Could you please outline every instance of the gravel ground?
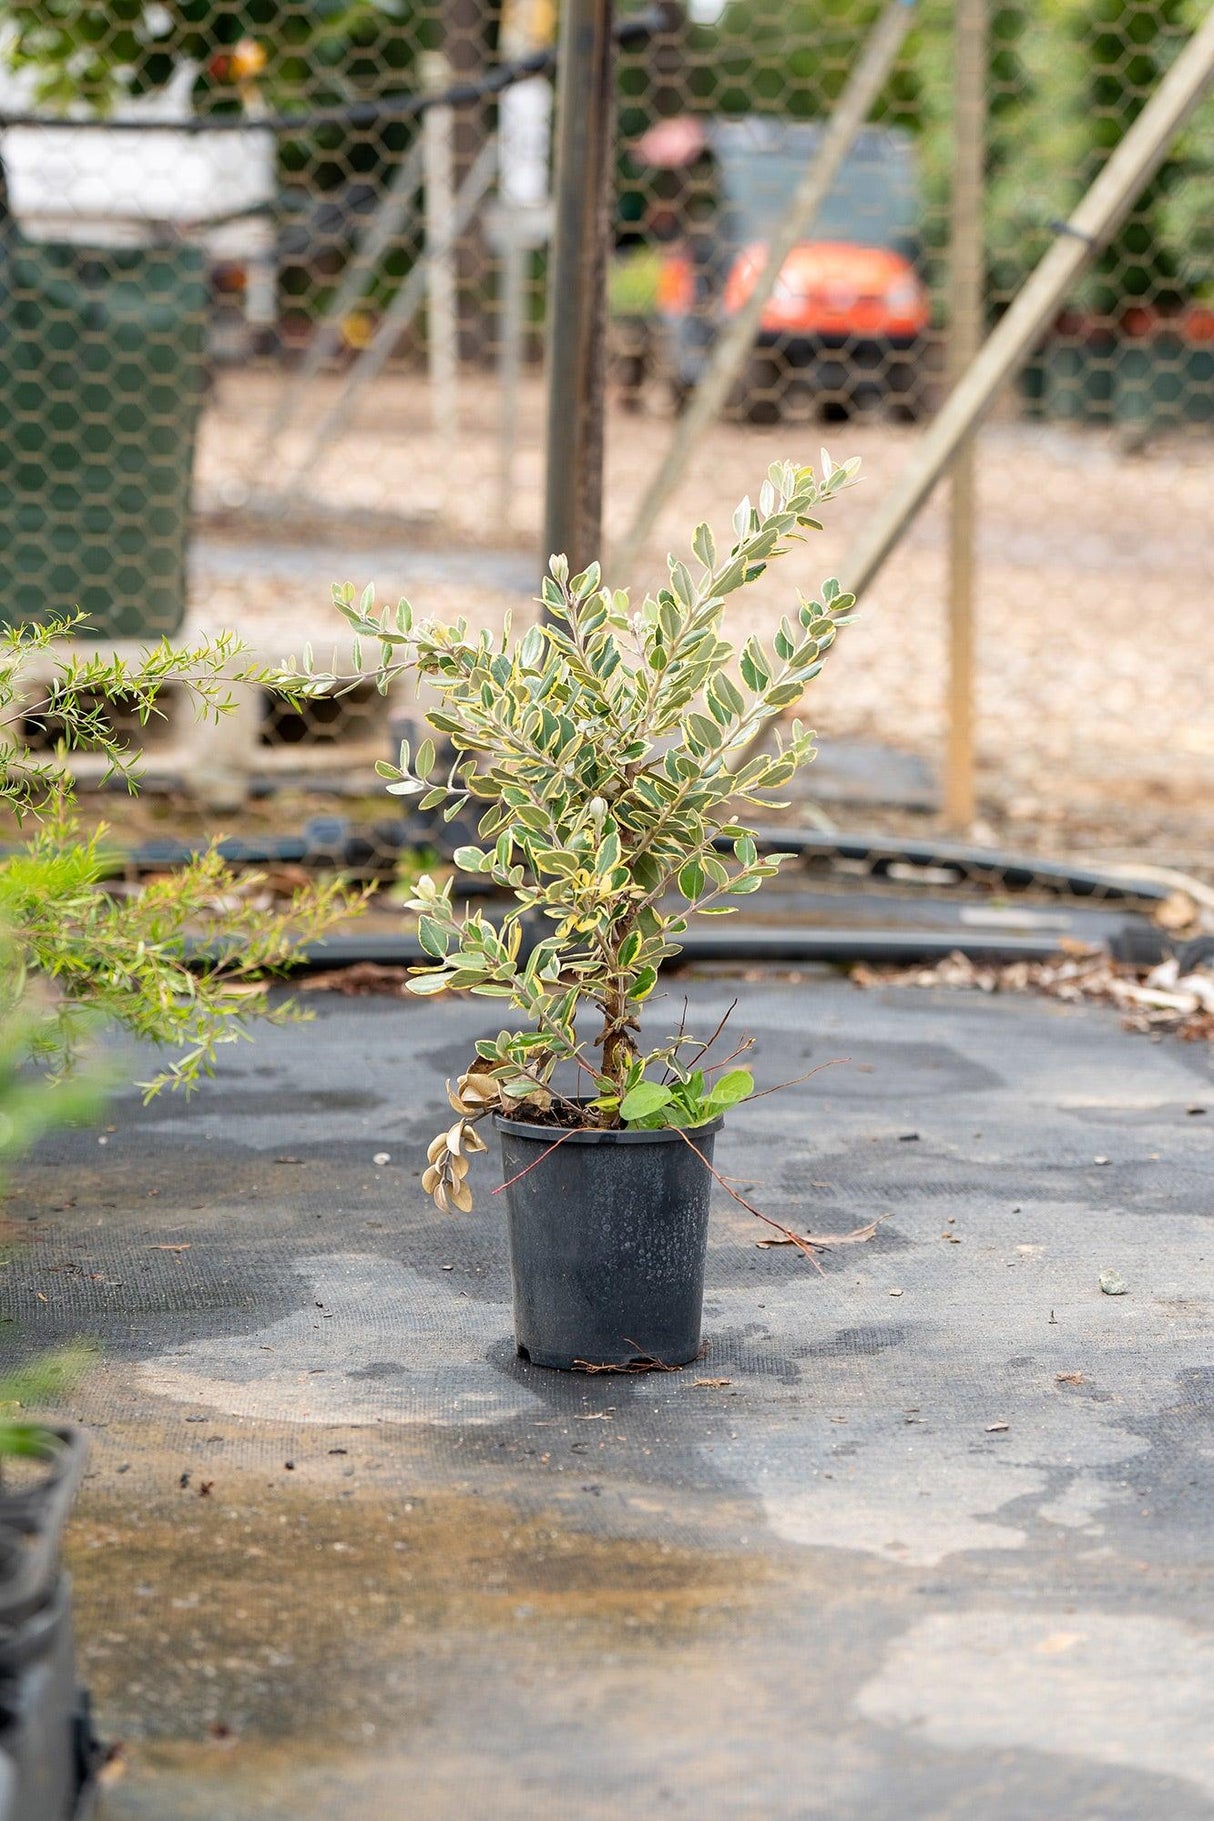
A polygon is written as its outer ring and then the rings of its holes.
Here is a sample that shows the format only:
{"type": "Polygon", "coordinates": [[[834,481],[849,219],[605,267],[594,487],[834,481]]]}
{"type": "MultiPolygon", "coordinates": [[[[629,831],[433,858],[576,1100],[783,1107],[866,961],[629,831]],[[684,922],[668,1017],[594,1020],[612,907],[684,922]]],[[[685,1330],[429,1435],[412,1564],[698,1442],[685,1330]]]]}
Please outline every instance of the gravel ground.
{"type": "MultiPolygon", "coordinates": [[[[1209,580],[1214,539],[1214,446],[1204,438],[1164,440],[1140,456],[1121,453],[1106,433],[994,420],[980,438],[978,698],[980,786],[986,832],[1025,843],[1119,851],[1149,847],[1173,863],[1197,864],[1214,831],[1214,720],[1208,683],[1214,652],[1209,580]]],[[[490,617],[519,602],[520,562],[538,538],[542,481],[542,396],[536,383],[524,388],[517,433],[516,488],[508,525],[497,514],[497,414],[492,382],[466,383],[459,443],[446,449],[430,427],[424,382],[404,375],[382,384],[313,478],[313,495],[286,533],[308,544],[317,534],[316,507],[345,526],[314,563],[266,561],[266,533],[238,511],[249,499],[251,454],[276,381],[243,373],[223,375],[203,427],[199,469],[201,510],[230,514],[224,562],[196,561],[194,616],[269,637],[323,607],[330,580],[348,565],[389,595],[407,585],[424,608],[490,617]],[[392,534],[376,515],[401,521],[392,534]]],[[[877,580],[817,689],[809,715],[824,736],[877,739],[935,761],[943,738],[945,496],[943,488],[877,580]]],[[[863,484],[833,507],[827,529],[730,612],[736,631],[769,628],[797,586],[809,588],[844,563],[850,543],[919,440],[916,429],[861,422],[839,425],[717,426],[666,512],[632,582],[653,580],[666,547],[683,545],[700,516],[725,530],[737,498],[756,489],[771,459],[815,456],[824,437],[836,458],[861,455],[863,484]]],[[[609,425],[606,537],[619,539],[671,433],[669,419],[612,412],[609,425]]],[[[331,395],[329,380],[316,387],[317,412],[331,395]]],[[[282,452],[289,466],[303,444],[287,441],[282,452]]]]}

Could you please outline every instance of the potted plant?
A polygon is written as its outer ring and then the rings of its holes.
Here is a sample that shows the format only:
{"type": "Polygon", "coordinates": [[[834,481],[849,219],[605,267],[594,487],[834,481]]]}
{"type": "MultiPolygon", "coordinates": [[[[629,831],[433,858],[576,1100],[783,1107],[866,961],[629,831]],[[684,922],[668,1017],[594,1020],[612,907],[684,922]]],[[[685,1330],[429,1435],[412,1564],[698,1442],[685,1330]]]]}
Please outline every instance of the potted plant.
{"type": "MultiPolygon", "coordinates": [[[[80,1346],[0,1370],[0,1821],[79,1821],[91,1811],[99,1753],[91,1728],[87,1693],[76,1682],[70,1583],[60,1564],[63,1532],[83,1471],[87,1446],[82,1430],[56,1419],[38,1419],[30,1411],[60,1405],[90,1361],[89,1349],[80,1346]]],[[[49,1130],[93,1115],[101,1101],[101,1080],[96,1070],[83,1070],[56,1084],[39,1077],[29,1065],[55,1038],[54,1012],[25,981],[12,946],[0,941],[0,1193],[10,1164],[49,1130]]]]}
{"type": "MultiPolygon", "coordinates": [[[[470,1210],[469,1157],[486,1149],[478,1123],[491,1115],[501,1137],[519,1354],[554,1367],[684,1363],[698,1355],[713,1139],[726,1112],[754,1091],[741,1042],[722,1060],[684,1030],[642,1039],[641,1014],[692,915],[724,915],[776,873],[784,854],[761,853],[739,812],[762,805],[814,754],[813,735],[797,721],[779,725],[816,673],[855,602],[832,581],[781,621],[770,650],[753,635],[736,648],[724,634],[726,601],[817,523],[816,511],[854,480],[857,462],[836,466],[824,452],[822,470],[777,463],[754,505],[744,499],[734,516],[735,542],[722,557],[706,525],[694,532],[692,564],[670,558],[668,583],[634,609],[627,594],[603,586],[597,564],[572,577],[564,557],[553,557],[541,593],[546,618],[516,637],[417,619],[407,601],[377,612],[373,592],[335,587],[335,602],[355,634],[355,669],[361,670],[364,641],[376,643],[379,687],[411,672],[434,692],[428,726],[450,750],[441,770],[434,738],[380,768],[389,789],[451,819],[475,806],[481,844],[456,848],[455,867],[493,885],[511,901],[499,919],[456,902],[453,881],[421,877],[412,900],[421,948],[433,961],[408,983],[417,995],[462,991],[507,1003],[526,1023],[484,1038],[449,1094],[454,1122],[433,1140],[423,1184],[441,1210],[470,1210]]],[[[276,679],[299,694],[348,688],[354,677],[317,672],[310,661],[276,679]]]]}
{"type": "MultiPolygon", "coordinates": [[[[42,1423],[0,1414],[0,1821],[74,1821],[91,1811],[100,1752],[93,1735],[87,1694],[76,1681],[70,1583],[60,1564],[62,1534],[83,1469],[86,1447],[82,1432],[70,1424],[42,1423]],[[10,1485],[11,1467],[19,1458],[31,1475],[23,1485],[10,1485]]],[[[41,1362],[0,1382],[0,1411],[14,1403],[40,1402],[58,1392],[74,1370],[73,1359],[65,1356],[41,1362]]]]}

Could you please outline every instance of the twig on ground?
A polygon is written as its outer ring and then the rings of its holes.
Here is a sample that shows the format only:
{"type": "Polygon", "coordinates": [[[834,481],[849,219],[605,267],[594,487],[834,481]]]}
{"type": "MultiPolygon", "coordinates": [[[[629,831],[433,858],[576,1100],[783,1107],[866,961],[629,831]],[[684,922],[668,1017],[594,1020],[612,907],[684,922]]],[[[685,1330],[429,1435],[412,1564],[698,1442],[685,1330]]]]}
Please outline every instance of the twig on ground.
{"type": "MultiPolygon", "coordinates": [[[[632,1374],[654,1372],[678,1372],[683,1370],[682,1366],[669,1364],[656,1357],[644,1354],[636,1342],[629,1337],[625,1337],[627,1344],[637,1348],[637,1356],[634,1360],[621,1364],[609,1362],[597,1363],[578,1358],[573,1361],[574,1369],[589,1374],[632,1374]]],[[[696,1357],[702,1358],[706,1350],[702,1346],[696,1357]]]]}
{"type": "Polygon", "coordinates": [[[781,1243],[789,1243],[801,1250],[811,1261],[820,1274],[826,1276],[811,1246],[791,1229],[761,1211],[734,1190],[726,1180],[713,1166],[685,1132],[680,1130],[678,1134],[700,1159],[715,1181],[741,1206],[756,1218],[775,1229],[785,1237],[781,1243]]]}

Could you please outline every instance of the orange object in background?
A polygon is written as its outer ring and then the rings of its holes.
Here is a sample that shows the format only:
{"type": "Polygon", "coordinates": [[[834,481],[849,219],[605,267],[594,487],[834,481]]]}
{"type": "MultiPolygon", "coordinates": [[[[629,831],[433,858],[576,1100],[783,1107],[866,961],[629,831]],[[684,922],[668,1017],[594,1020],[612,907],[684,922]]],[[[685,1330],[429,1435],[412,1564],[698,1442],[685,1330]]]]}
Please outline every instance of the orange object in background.
{"type": "MultiPolygon", "coordinates": [[[[908,338],[923,334],[930,322],[930,305],[925,287],[907,258],[889,249],[831,241],[800,243],[789,253],[760,321],[761,330],[773,334],[908,338]]],[[[752,243],[739,251],[726,280],[721,304],[727,317],[734,314],[747,302],[768,259],[764,243],[752,243]]]]}
{"type": "Polygon", "coordinates": [[[656,298],[657,308],[663,315],[682,315],[690,312],[695,306],[695,278],[693,265],[689,257],[682,250],[665,253],[659,269],[656,298]]]}
{"type": "MultiPolygon", "coordinates": [[[[755,421],[774,421],[790,384],[834,410],[881,405],[906,420],[922,415],[930,392],[926,353],[932,323],[929,296],[918,268],[922,203],[913,140],[894,128],[866,127],[857,135],[818,211],[812,234],[788,254],[761,318],[747,369],[735,383],[735,402],[755,421]]],[[[655,233],[660,249],[656,291],[655,364],[679,404],[700,381],[722,328],[751,295],[778,232],[822,144],[823,124],[756,114],[738,117],[687,116],[661,121],[629,149],[634,162],[669,171],[669,211],[680,232],[677,241],[655,233]]]]}

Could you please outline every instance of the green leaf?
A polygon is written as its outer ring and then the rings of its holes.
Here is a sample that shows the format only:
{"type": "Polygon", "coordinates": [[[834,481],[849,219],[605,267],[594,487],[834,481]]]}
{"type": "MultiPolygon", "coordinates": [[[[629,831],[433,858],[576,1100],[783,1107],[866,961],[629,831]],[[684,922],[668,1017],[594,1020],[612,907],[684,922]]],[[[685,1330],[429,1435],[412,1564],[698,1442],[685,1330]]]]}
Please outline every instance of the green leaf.
{"type": "Polygon", "coordinates": [[[683,896],[690,902],[694,902],[702,893],[705,881],[703,868],[698,861],[692,861],[683,867],[678,874],[678,887],[683,896]]]}
{"type": "Polygon", "coordinates": [[[694,712],[687,715],[684,722],[685,740],[690,750],[711,751],[719,747],[720,739],[717,724],[703,715],[694,712]]]}
{"type": "Polygon", "coordinates": [[[728,1071],[718,1078],[707,1095],[704,1103],[710,1118],[733,1107],[754,1092],[754,1076],[746,1069],[740,1068],[728,1071]]]}
{"type": "Polygon", "coordinates": [[[647,966],[640,969],[629,991],[629,998],[637,1002],[647,997],[656,984],[658,978],[656,969],[651,966],[647,966]]]}
{"type": "Polygon", "coordinates": [[[448,944],[448,939],[441,926],[430,917],[423,915],[419,917],[418,934],[420,944],[426,953],[438,959],[446,959],[448,944]]]}
{"type": "Polygon", "coordinates": [[[432,996],[447,989],[450,983],[450,977],[445,970],[438,972],[428,972],[415,976],[406,982],[407,991],[419,996],[432,996]]]}
{"type": "Polygon", "coordinates": [[[770,676],[761,649],[753,637],[747,641],[740,660],[740,669],[744,679],[750,688],[756,692],[760,692],[766,689],[770,681],[770,676]]]}
{"type": "Polygon", "coordinates": [[[670,1103],[673,1097],[671,1089],[660,1084],[643,1081],[629,1091],[620,1103],[620,1115],[627,1123],[648,1118],[670,1103]]]}
{"type": "Polygon", "coordinates": [[[636,958],[642,943],[642,937],[640,931],[634,930],[624,939],[619,948],[617,955],[618,964],[624,968],[630,967],[636,958]]]}

